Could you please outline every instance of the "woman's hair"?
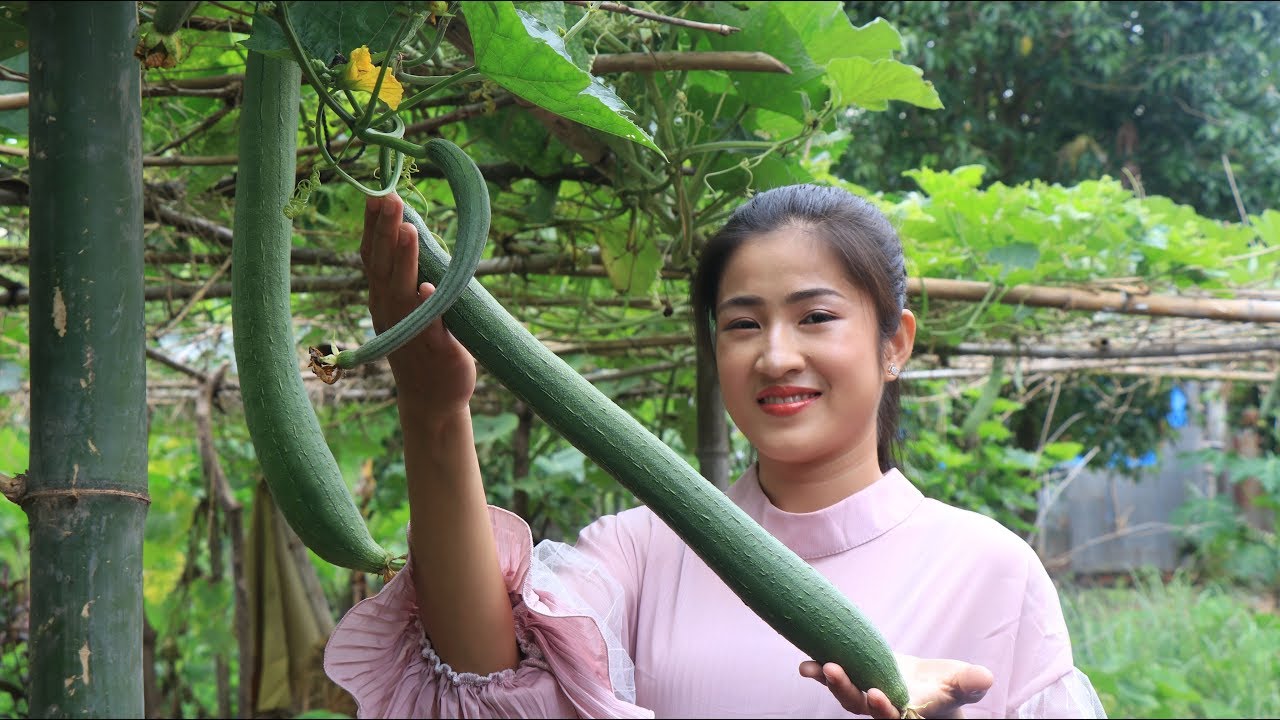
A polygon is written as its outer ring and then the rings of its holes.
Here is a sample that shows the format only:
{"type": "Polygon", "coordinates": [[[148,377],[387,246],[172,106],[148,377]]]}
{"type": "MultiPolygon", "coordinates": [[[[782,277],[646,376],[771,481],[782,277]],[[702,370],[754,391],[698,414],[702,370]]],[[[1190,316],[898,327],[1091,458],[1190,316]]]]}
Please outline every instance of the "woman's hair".
{"type": "MultiPolygon", "coordinates": [[[[906,298],[905,258],[897,233],[884,215],[870,203],[840,188],[804,184],[780,187],[759,193],[733,213],[726,225],[704,245],[690,286],[697,343],[714,360],[714,311],[724,270],[737,249],[751,239],[787,227],[793,227],[825,241],[841,260],[848,278],[871,298],[877,320],[881,348],[898,331],[906,298]]],[[[877,454],[882,473],[897,465],[900,382],[886,383],[877,416],[877,454]]]]}

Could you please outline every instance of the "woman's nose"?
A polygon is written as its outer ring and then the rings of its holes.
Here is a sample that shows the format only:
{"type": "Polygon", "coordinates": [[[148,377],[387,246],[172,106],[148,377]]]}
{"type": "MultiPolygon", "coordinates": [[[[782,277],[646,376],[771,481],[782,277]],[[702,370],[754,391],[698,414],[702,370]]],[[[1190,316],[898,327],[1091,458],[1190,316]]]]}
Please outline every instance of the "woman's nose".
{"type": "Polygon", "coordinates": [[[766,376],[781,378],[792,372],[803,370],[804,362],[804,356],[792,335],[784,329],[778,328],[766,334],[761,352],[757,359],[757,370],[766,376]]]}

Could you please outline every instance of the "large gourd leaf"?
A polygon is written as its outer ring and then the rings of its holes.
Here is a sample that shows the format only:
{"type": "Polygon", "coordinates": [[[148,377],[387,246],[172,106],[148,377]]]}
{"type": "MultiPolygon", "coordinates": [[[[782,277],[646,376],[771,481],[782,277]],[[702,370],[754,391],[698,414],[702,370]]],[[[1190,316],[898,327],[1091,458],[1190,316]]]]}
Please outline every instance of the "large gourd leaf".
{"type": "Polygon", "coordinates": [[[627,118],[632,111],[608,86],[574,64],[559,35],[549,30],[531,14],[516,9],[511,2],[467,3],[463,8],[473,41],[476,66],[485,76],[514,94],[563,117],[604,132],[633,141],[661,153],[650,137],[627,118]]]}
{"type": "Polygon", "coordinates": [[[734,86],[746,102],[805,121],[806,108],[818,108],[833,94],[837,106],[855,105],[871,110],[886,110],[888,100],[900,100],[931,109],[942,107],[934,86],[923,79],[920,69],[892,60],[892,53],[901,50],[901,37],[890,24],[879,19],[858,28],[852,25],[840,2],[798,2],[794,3],[754,3],[741,10],[729,3],[713,3],[706,6],[699,18],[742,28],[737,35],[709,38],[708,45],[717,50],[754,50],[766,52],[788,65],[793,74],[786,76],[744,73],[734,74],[734,86]]]}
{"type": "Polygon", "coordinates": [[[806,51],[815,64],[823,66],[833,59],[847,57],[862,57],[869,60],[892,59],[892,53],[902,49],[901,37],[893,26],[879,18],[861,27],[853,27],[840,2],[796,2],[792,3],[777,3],[776,8],[801,38],[806,51]]]}
{"type": "Polygon", "coordinates": [[[826,82],[832,89],[839,104],[850,104],[876,111],[886,110],[890,100],[901,100],[926,109],[939,109],[943,107],[937,92],[932,83],[923,79],[921,70],[917,67],[886,59],[872,61],[862,57],[834,58],[827,66],[826,82]]]}
{"type": "MultiPolygon", "coordinates": [[[[288,4],[289,20],[302,47],[310,56],[328,63],[338,54],[348,55],[354,49],[366,45],[374,52],[385,52],[401,21],[395,14],[396,3],[383,1],[371,2],[321,2],[310,0],[303,0],[288,4]]],[[[293,57],[279,24],[260,14],[253,23],[253,35],[242,43],[245,47],[270,56],[284,59],[293,57]]]]}
{"type": "Polygon", "coordinates": [[[829,93],[821,80],[823,69],[809,54],[805,40],[786,17],[783,8],[791,3],[749,3],[743,10],[735,3],[711,3],[691,8],[690,16],[699,20],[740,28],[740,32],[729,36],[712,36],[701,39],[712,49],[718,51],[757,51],[766,53],[784,63],[792,72],[788,75],[765,73],[731,73],[736,93],[749,104],[792,116],[801,121],[805,120],[806,107],[821,107],[829,93]]]}

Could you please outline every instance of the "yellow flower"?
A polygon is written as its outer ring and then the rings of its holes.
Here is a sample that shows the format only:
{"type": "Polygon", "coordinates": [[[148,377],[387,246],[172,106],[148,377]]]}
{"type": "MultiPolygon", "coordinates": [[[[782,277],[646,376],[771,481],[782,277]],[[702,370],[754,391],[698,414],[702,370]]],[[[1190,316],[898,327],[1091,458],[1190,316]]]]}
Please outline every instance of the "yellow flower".
{"type": "MultiPolygon", "coordinates": [[[[373,93],[381,67],[373,65],[370,52],[367,46],[362,46],[352,51],[348,62],[345,67],[341,83],[341,88],[373,93]]],[[[389,69],[382,81],[382,85],[378,97],[382,100],[393,110],[397,109],[403,95],[403,87],[389,69]]]]}

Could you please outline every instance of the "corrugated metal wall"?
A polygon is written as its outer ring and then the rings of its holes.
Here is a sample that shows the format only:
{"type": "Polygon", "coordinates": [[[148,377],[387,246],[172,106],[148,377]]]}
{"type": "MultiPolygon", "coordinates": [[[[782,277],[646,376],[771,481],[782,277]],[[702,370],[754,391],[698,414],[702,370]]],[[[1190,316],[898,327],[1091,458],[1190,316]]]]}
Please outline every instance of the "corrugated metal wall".
{"type": "MultiPolygon", "coordinates": [[[[1226,434],[1226,419],[1220,391],[1210,383],[1187,382],[1182,387],[1187,399],[1187,422],[1157,451],[1155,466],[1143,468],[1137,480],[1106,470],[1104,461],[1097,456],[1066,485],[1045,512],[1044,531],[1035,544],[1049,571],[1090,574],[1124,572],[1148,565],[1168,571],[1178,566],[1178,536],[1172,517],[1175,510],[1195,492],[1209,494],[1217,491],[1217,479],[1198,461],[1184,455],[1208,447],[1222,447],[1226,434]]],[[[1043,503],[1055,493],[1053,487],[1040,494],[1043,503]]]]}

